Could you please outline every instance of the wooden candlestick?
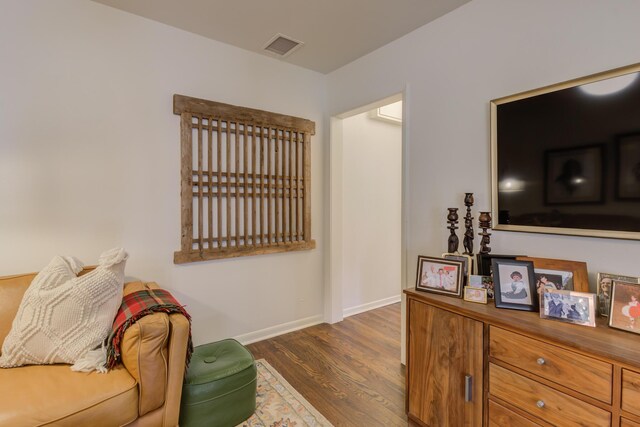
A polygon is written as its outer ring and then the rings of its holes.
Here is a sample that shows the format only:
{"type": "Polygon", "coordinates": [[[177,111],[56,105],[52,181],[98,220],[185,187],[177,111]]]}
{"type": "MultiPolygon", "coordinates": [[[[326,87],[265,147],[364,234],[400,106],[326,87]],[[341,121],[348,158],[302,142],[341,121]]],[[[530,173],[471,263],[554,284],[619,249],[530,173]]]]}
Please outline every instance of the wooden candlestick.
{"type": "Polygon", "coordinates": [[[473,193],[465,193],[464,203],[467,209],[465,219],[465,232],[464,234],[463,245],[465,249],[464,255],[465,254],[472,256],[473,254],[473,243],[474,237],[473,222],[473,218],[471,214],[471,207],[473,206],[474,200],[473,193]]]}
{"type": "Polygon", "coordinates": [[[482,237],[480,244],[480,254],[487,254],[491,252],[491,248],[489,246],[491,233],[487,232],[491,227],[491,222],[492,220],[490,212],[480,212],[479,219],[479,225],[483,232],[479,233],[482,237]]]}
{"type": "Polygon", "coordinates": [[[458,208],[448,208],[449,214],[448,212],[447,219],[450,225],[447,227],[451,233],[448,239],[448,253],[456,253],[458,249],[459,244],[459,240],[456,234],[455,230],[459,228],[457,227],[458,217],[458,208]]]}

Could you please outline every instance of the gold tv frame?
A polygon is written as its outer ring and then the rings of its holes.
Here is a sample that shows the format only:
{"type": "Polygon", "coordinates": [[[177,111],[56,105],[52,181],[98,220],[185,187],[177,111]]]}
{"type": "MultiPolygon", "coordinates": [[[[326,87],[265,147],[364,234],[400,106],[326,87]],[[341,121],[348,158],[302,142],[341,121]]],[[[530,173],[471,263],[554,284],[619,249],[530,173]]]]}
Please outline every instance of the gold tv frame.
{"type": "Polygon", "coordinates": [[[491,205],[492,206],[493,230],[524,232],[595,237],[634,240],[640,240],[640,232],[608,230],[565,228],[536,226],[498,224],[498,179],[497,156],[497,106],[511,102],[552,92],[579,86],[640,71],[640,63],[630,65],[555,84],[495,99],[490,101],[490,130],[491,152],[491,192],[492,198],[491,205]]]}

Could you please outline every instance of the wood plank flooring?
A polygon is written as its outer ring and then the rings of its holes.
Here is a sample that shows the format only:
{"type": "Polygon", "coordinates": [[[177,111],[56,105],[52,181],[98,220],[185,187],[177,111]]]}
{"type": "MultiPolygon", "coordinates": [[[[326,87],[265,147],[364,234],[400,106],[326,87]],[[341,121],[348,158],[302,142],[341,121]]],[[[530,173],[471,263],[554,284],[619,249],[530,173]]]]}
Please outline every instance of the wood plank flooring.
{"type": "Polygon", "coordinates": [[[264,358],[301,394],[336,427],[347,426],[360,427],[367,426],[408,426],[405,411],[405,380],[404,369],[400,362],[400,302],[350,317],[334,325],[322,324],[252,344],[247,346],[256,359],[264,358]]]}

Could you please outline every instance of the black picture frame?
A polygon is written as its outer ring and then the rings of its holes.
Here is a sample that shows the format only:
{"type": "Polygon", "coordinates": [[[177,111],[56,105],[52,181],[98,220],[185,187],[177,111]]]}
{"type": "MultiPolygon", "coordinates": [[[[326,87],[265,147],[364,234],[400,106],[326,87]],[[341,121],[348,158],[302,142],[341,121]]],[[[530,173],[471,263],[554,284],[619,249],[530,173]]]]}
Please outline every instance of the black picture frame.
{"type": "Polygon", "coordinates": [[[517,257],[521,257],[525,255],[514,255],[482,254],[476,254],[477,264],[476,262],[477,267],[476,274],[483,276],[492,276],[492,259],[510,259],[515,260],[517,257]]]}
{"type": "Polygon", "coordinates": [[[416,283],[416,290],[441,294],[461,298],[463,290],[463,279],[462,275],[464,262],[435,257],[424,256],[418,255],[418,261],[416,283]],[[451,283],[442,286],[442,281],[443,277],[439,275],[440,269],[449,270],[446,276],[447,281],[453,280],[453,284],[452,289],[447,289],[451,283]],[[433,272],[439,276],[433,276],[433,272]],[[432,267],[436,269],[435,273],[432,267]]]}
{"type": "Polygon", "coordinates": [[[539,302],[535,284],[534,264],[530,261],[525,261],[496,258],[492,260],[492,266],[494,282],[494,297],[496,307],[526,311],[539,311],[539,302]],[[517,279],[519,273],[520,280],[517,279]]]}
{"type": "Polygon", "coordinates": [[[636,201],[640,200],[640,132],[627,134],[616,136],[616,149],[615,196],[617,200],[624,201],[636,201]]]}
{"type": "Polygon", "coordinates": [[[604,202],[605,187],[604,174],[605,161],[604,154],[604,144],[595,144],[569,148],[544,151],[544,205],[600,204],[604,202]]]}

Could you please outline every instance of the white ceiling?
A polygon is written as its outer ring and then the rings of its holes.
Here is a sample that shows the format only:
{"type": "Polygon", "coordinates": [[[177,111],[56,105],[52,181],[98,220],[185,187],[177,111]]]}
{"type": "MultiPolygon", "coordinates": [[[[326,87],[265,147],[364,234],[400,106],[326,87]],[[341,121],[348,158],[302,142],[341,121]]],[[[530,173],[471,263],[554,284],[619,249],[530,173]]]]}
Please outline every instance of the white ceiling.
{"type": "Polygon", "coordinates": [[[113,7],[238,47],[267,55],[273,55],[263,50],[266,43],[278,32],[306,44],[282,60],[323,73],[330,72],[396,39],[466,3],[471,0],[92,0],[113,7]]]}

